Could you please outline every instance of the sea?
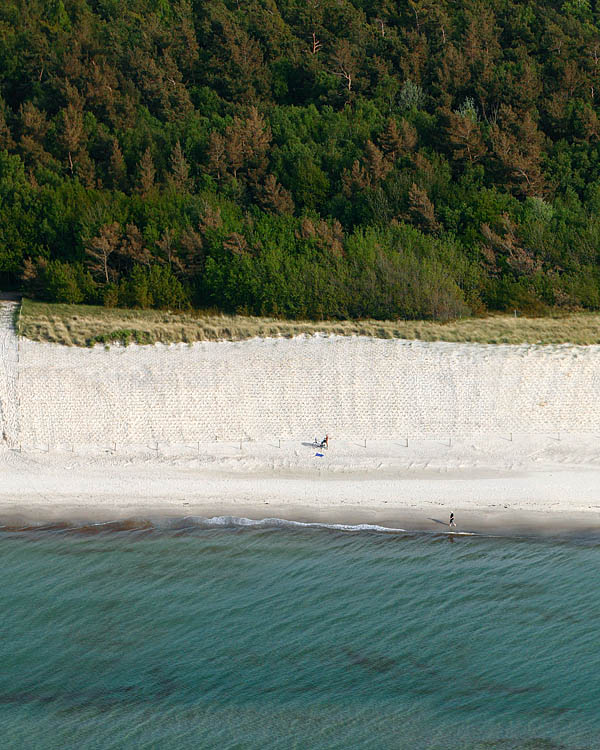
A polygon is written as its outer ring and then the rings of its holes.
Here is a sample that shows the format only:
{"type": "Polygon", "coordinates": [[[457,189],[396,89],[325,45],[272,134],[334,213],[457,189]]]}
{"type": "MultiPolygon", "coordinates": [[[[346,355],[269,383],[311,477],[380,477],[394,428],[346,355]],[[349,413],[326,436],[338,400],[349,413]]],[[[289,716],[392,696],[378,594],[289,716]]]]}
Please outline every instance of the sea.
{"type": "Polygon", "coordinates": [[[439,533],[422,533],[365,526],[323,526],[229,518],[181,520],[0,529],[0,747],[5,748],[182,749],[189,748],[310,750],[355,748],[429,750],[580,750],[600,747],[600,537],[591,535],[543,537],[439,533]]]}

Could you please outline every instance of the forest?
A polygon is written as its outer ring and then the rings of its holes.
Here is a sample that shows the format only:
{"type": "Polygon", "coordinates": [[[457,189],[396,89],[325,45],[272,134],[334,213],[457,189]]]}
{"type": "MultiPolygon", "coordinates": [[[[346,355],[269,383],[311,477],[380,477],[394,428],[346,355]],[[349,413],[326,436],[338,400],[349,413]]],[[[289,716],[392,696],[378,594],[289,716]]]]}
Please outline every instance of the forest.
{"type": "Polygon", "coordinates": [[[600,310],[600,8],[590,0],[102,0],[4,0],[0,6],[0,289],[17,289],[39,300],[174,310],[202,309],[300,319],[448,319],[507,310],[537,315],[564,310],[600,310]]]}

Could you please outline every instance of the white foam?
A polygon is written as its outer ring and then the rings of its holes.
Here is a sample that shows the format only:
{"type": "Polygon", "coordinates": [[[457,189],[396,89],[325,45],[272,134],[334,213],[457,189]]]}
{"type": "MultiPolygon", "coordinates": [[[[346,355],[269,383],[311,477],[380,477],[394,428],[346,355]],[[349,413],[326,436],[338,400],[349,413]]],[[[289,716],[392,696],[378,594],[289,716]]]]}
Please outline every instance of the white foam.
{"type": "Polygon", "coordinates": [[[386,527],[374,524],[333,524],[314,522],[305,522],[289,520],[278,518],[253,519],[231,516],[217,516],[212,518],[187,517],[183,520],[189,521],[195,525],[219,528],[240,528],[244,527],[261,528],[313,528],[352,532],[359,532],[364,531],[386,533],[406,533],[406,529],[386,527]]]}

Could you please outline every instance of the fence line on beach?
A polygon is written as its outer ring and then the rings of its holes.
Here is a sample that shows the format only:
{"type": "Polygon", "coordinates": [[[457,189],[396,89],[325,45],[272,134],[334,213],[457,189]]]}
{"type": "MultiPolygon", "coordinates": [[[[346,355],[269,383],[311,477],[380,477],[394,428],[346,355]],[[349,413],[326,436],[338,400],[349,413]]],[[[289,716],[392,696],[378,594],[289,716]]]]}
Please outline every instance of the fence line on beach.
{"type": "MultiPolygon", "coordinates": [[[[275,449],[282,449],[291,444],[297,447],[319,448],[320,444],[308,438],[267,436],[258,439],[245,436],[236,438],[232,436],[217,435],[210,439],[204,437],[178,440],[156,439],[149,441],[132,441],[111,439],[97,442],[51,441],[32,442],[12,441],[8,446],[10,450],[18,452],[39,452],[44,453],[59,452],[82,453],[93,451],[115,454],[120,453],[150,453],[158,456],[167,454],[180,455],[201,454],[203,448],[219,445],[238,449],[242,453],[245,446],[266,446],[275,449]],[[180,448],[179,453],[173,451],[180,448]]],[[[503,431],[416,433],[385,437],[381,436],[370,436],[364,437],[346,436],[340,437],[330,436],[330,448],[349,446],[365,449],[388,445],[406,449],[419,442],[436,444],[449,449],[456,447],[457,443],[466,439],[495,439],[513,443],[525,438],[545,438],[558,443],[570,437],[583,436],[600,438],[600,427],[596,430],[579,430],[503,431]]]]}

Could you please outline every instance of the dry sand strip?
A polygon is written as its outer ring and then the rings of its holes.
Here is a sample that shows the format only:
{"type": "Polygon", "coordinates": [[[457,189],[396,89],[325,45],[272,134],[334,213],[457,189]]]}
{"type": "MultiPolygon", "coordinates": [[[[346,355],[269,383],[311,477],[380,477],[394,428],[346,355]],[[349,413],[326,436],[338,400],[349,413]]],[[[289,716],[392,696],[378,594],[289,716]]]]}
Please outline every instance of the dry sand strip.
{"type": "Polygon", "coordinates": [[[120,455],[109,449],[89,449],[86,454],[67,451],[24,453],[5,449],[0,452],[0,521],[9,525],[62,520],[103,522],[126,518],[139,519],[228,516],[258,519],[274,517],[306,522],[382,525],[386,527],[445,532],[450,510],[456,514],[460,530],[508,532],[600,530],[600,442],[594,434],[580,434],[561,437],[521,435],[511,441],[495,436],[453,441],[451,447],[433,439],[413,440],[407,449],[397,441],[375,441],[366,448],[353,441],[336,441],[322,457],[302,440],[287,440],[279,449],[277,441],[242,444],[229,443],[186,446],[162,446],[160,456],[148,446],[120,455]]]}

